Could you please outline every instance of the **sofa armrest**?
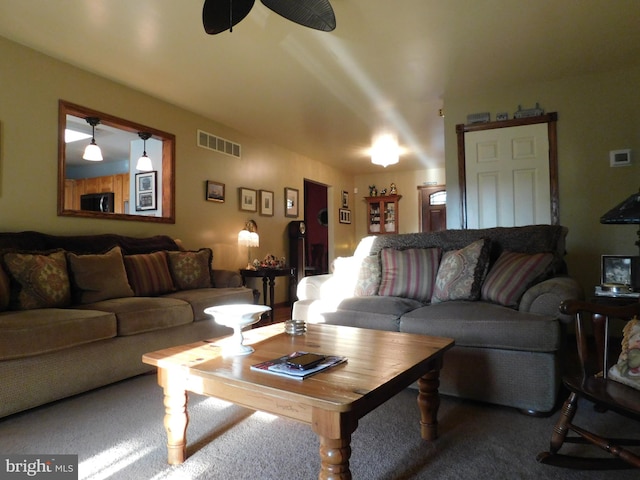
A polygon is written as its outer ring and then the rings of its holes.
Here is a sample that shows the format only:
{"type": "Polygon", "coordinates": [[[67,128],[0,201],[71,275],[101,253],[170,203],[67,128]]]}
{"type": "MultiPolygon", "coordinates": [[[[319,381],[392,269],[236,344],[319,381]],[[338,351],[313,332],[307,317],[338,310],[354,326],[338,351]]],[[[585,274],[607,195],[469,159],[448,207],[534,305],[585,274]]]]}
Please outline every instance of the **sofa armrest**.
{"type": "Polygon", "coordinates": [[[297,300],[318,300],[322,298],[322,286],[327,282],[333,278],[333,274],[322,274],[320,275],[316,275],[303,277],[298,283],[296,289],[297,300]]]}
{"type": "Polygon", "coordinates": [[[220,288],[234,288],[243,286],[242,277],[239,272],[228,270],[214,269],[212,270],[213,276],[213,280],[215,287],[220,288]]]}
{"type": "Polygon", "coordinates": [[[561,276],[552,278],[539,283],[529,288],[524,294],[520,302],[519,309],[521,311],[545,315],[555,316],[565,323],[571,322],[572,316],[560,314],[559,307],[562,301],[569,299],[582,299],[584,296],[582,289],[574,279],[568,276],[561,276]]]}

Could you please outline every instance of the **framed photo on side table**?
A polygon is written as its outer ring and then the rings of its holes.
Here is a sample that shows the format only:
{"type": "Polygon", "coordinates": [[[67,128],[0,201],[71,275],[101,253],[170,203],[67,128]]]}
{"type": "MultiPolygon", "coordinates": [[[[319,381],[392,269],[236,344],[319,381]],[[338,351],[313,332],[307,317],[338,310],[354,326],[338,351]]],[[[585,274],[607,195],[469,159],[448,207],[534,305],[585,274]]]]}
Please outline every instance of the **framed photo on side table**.
{"type": "Polygon", "coordinates": [[[253,212],[257,212],[257,190],[245,188],[240,186],[239,191],[240,210],[253,212]]]}
{"type": "Polygon", "coordinates": [[[225,200],[225,184],[223,183],[208,180],[206,183],[206,200],[214,202],[219,202],[223,203],[225,200]]]}
{"type": "Polygon", "coordinates": [[[601,272],[601,285],[626,285],[630,286],[634,284],[634,273],[637,263],[636,257],[631,256],[609,255],[602,255],[601,272]]]}
{"type": "Polygon", "coordinates": [[[157,210],[157,171],[150,171],[152,172],[138,173],[135,174],[135,205],[136,211],[157,210]]]}
{"type": "Polygon", "coordinates": [[[285,216],[288,217],[297,218],[299,215],[299,191],[296,189],[288,187],[285,187],[285,216]]]}
{"type": "Polygon", "coordinates": [[[259,195],[260,209],[259,214],[263,216],[273,216],[274,214],[273,206],[274,198],[274,192],[265,190],[259,190],[259,195]]]}

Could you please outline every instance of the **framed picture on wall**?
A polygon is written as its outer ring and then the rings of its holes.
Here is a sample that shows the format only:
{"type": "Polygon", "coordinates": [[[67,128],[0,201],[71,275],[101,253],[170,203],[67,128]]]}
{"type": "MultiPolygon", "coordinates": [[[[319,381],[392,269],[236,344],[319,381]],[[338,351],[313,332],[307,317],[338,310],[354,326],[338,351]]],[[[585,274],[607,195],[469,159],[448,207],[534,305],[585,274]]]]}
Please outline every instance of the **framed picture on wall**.
{"type": "Polygon", "coordinates": [[[299,191],[296,189],[288,187],[285,187],[285,216],[288,217],[297,218],[299,215],[299,191]]]}
{"type": "Polygon", "coordinates": [[[273,204],[274,200],[274,192],[265,190],[259,190],[259,197],[260,209],[259,214],[263,216],[273,216],[274,214],[273,204]]]}
{"type": "Polygon", "coordinates": [[[221,203],[225,201],[225,184],[223,183],[208,180],[206,183],[206,200],[214,202],[219,202],[221,203]]]}
{"type": "Polygon", "coordinates": [[[135,174],[135,191],[136,211],[157,210],[157,171],[150,171],[152,172],[139,173],[135,174]]]}
{"type": "Polygon", "coordinates": [[[342,208],[340,209],[339,210],[339,222],[345,224],[351,224],[351,211],[348,209],[342,208]]]}
{"type": "Polygon", "coordinates": [[[346,191],[342,191],[341,195],[342,201],[342,208],[344,209],[348,209],[349,207],[349,193],[346,191]]]}
{"type": "Polygon", "coordinates": [[[239,200],[240,210],[253,212],[257,211],[257,190],[241,187],[239,189],[239,200]]]}

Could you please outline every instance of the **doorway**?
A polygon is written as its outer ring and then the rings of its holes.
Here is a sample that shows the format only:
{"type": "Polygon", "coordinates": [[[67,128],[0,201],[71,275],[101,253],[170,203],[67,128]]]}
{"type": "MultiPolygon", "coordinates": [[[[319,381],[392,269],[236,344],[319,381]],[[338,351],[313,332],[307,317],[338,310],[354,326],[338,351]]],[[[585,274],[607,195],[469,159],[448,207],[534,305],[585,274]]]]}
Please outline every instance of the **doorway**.
{"type": "Polygon", "coordinates": [[[314,275],[328,273],[328,249],[329,245],[328,224],[328,186],[305,179],[304,182],[304,219],[306,227],[306,240],[305,244],[307,261],[305,268],[305,275],[314,275]]]}
{"type": "Polygon", "coordinates": [[[442,185],[434,186],[418,186],[420,201],[419,205],[420,209],[420,232],[430,232],[446,230],[446,186],[442,185]]]}

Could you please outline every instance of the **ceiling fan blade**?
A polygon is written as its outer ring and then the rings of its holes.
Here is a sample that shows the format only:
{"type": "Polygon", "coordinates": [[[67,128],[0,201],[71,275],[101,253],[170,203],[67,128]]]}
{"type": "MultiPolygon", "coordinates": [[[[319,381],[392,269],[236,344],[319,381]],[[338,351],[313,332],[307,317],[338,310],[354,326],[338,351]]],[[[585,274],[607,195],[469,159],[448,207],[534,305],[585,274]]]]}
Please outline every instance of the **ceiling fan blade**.
{"type": "Polygon", "coordinates": [[[205,0],[202,15],[204,30],[209,34],[217,34],[227,30],[232,30],[232,27],[238,23],[248,15],[256,0],[205,0]]]}
{"type": "Polygon", "coordinates": [[[322,31],[333,31],[336,27],[336,21],[334,12],[328,0],[261,0],[263,4],[276,13],[298,24],[322,31]]]}

